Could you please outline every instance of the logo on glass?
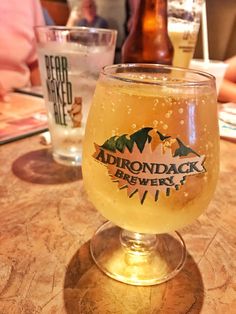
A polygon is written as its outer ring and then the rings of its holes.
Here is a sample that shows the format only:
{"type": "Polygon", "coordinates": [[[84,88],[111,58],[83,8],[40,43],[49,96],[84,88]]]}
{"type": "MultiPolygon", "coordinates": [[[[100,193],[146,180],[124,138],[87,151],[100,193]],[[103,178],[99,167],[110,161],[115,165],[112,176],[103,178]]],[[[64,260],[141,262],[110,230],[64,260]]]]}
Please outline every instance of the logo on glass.
{"type": "Polygon", "coordinates": [[[166,196],[170,196],[171,190],[179,190],[181,186],[185,184],[188,176],[198,175],[207,171],[204,167],[205,156],[199,154],[189,147],[184,144],[179,138],[174,138],[164,135],[150,127],[145,127],[130,135],[126,134],[119,136],[114,136],[110,138],[102,145],[94,144],[96,150],[92,157],[107,167],[108,172],[113,182],[117,182],[119,189],[127,188],[127,196],[132,197],[138,193],[142,205],[148,193],[157,201],[160,192],[165,193],[166,196]]]}

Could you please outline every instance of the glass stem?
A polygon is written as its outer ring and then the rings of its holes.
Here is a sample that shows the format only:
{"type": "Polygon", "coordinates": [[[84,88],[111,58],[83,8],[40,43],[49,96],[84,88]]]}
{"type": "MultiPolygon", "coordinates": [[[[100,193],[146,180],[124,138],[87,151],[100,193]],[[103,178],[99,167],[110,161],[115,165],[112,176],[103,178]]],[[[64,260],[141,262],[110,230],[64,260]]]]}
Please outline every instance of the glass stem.
{"type": "Polygon", "coordinates": [[[152,253],[153,253],[157,245],[157,235],[139,233],[128,231],[123,229],[120,233],[120,241],[123,248],[126,252],[126,260],[127,264],[132,265],[136,264],[137,266],[143,263],[147,263],[150,258],[152,257],[152,253]]]}

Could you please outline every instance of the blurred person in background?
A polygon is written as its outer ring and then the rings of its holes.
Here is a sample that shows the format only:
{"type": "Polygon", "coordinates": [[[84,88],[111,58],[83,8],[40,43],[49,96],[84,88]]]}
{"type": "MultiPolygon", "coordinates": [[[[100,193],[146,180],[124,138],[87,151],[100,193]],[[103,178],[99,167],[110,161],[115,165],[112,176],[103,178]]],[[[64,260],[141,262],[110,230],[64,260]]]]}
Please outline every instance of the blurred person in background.
{"type": "Polygon", "coordinates": [[[39,0],[26,0],[22,1],[16,0],[10,0],[6,1],[0,1],[0,18],[1,22],[0,41],[0,100],[7,100],[7,93],[15,88],[40,85],[40,77],[36,49],[36,45],[34,31],[34,27],[38,25],[44,25],[45,23],[41,6],[39,0]]]}
{"type": "Polygon", "coordinates": [[[236,105],[236,56],[232,57],[224,62],[228,63],[228,67],[227,69],[223,80],[221,86],[218,99],[222,102],[234,102],[236,105]]]}
{"type": "Polygon", "coordinates": [[[69,18],[67,24],[68,27],[75,26],[82,26],[100,28],[108,28],[108,24],[106,20],[97,14],[97,9],[96,4],[94,0],[82,0],[81,5],[77,7],[76,7],[72,10],[69,18]]]}

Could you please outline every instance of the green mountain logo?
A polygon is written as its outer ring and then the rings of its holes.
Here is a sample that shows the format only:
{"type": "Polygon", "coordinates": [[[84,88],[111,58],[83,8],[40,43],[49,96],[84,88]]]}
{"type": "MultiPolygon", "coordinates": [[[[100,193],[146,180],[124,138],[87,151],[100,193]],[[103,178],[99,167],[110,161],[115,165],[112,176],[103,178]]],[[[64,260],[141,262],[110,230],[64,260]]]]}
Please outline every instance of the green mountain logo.
{"type": "MultiPolygon", "coordinates": [[[[136,144],[141,154],[146,144],[147,143],[151,143],[152,139],[152,138],[149,134],[149,132],[154,129],[150,127],[145,127],[130,135],[126,134],[119,136],[114,136],[108,139],[101,147],[110,151],[115,152],[117,149],[119,152],[123,152],[126,147],[131,153],[133,148],[134,144],[136,144]]],[[[179,138],[176,138],[177,144],[178,142],[178,147],[175,151],[173,157],[180,156],[186,156],[191,153],[196,155],[199,156],[199,154],[198,154],[190,148],[185,145],[179,138]]],[[[158,131],[155,133],[159,136],[160,140],[160,141],[164,142],[170,139],[172,137],[170,136],[166,136],[162,134],[158,131]]]]}
{"type": "Polygon", "coordinates": [[[106,166],[109,174],[113,182],[117,182],[119,189],[127,189],[127,194],[130,199],[133,195],[138,194],[142,205],[148,193],[153,196],[154,200],[158,201],[159,192],[164,192],[167,197],[171,195],[171,190],[179,190],[181,185],[185,185],[187,176],[198,175],[207,171],[204,167],[205,155],[200,155],[178,138],[173,138],[169,135],[165,135],[157,131],[150,127],[145,127],[130,135],[126,134],[119,136],[114,136],[105,141],[102,145],[94,144],[96,150],[93,156],[97,161],[106,166]]]}

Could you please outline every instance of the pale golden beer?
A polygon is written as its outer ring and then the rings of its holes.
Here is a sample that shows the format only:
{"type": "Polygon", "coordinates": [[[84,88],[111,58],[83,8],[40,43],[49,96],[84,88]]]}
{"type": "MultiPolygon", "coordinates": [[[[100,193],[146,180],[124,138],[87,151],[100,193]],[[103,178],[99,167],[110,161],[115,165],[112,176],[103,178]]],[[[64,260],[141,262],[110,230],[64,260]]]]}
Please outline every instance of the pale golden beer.
{"type": "Polygon", "coordinates": [[[196,45],[200,24],[202,11],[202,7],[204,0],[180,0],[182,1],[174,0],[168,0],[168,33],[174,48],[174,52],[172,65],[179,67],[189,67],[190,62],[193,57],[196,45]]]}
{"type": "Polygon", "coordinates": [[[193,57],[197,40],[198,35],[199,25],[195,23],[189,23],[183,24],[171,22],[171,19],[169,18],[168,30],[169,36],[173,45],[174,49],[173,62],[172,61],[173,66],[183,67],[188,68],[193,57]]]}
{"type": "Polygon", "coordinates": [[[180,234],[174,231],[192,222],[206,209],[213,195],[216,185],[219,168],[219,139],[215,82],[210,74],[184,69],[152,64],[124,64],[105,67],[100,75],[87,122],[83,147],[83,159],[82,164],[84,184],[89,198],[101,214],[110,221],[100,227],[90,243],[92,257],[98,266],[109,276],[123,282],[135,285],[150,285],[164,282],[175,276],[184,265],[186,254],[185,244],[180,234]]]}
{"type": "MultiPolygon", "coordinates": [[[[146,233],[161,233],[177,229],[192,222],[207,207],[215,188],[218,171],[218,131],[216,105],[216,97],[210,86],[204,86],[196,92],[194,88],[182,86],[180,81],[177,86],[148,85],[144,83],[144,74],[132,74],[132,78],[139,82],[125,81],[130,77],[125,74],[116,74],[113,80],[101,78],[97,86],[92,107],[87,124],[86,135],[84,146],[84,180],[90,198],[102,215],[121,227],[132,231],[146,233]],[[169,147],[174,152],[174,147],[178,147],[177,138],[200,156],[204,156],[204,165],[205,171],[195,175],[186,176],[186,182],[177,189],[171,189],[168,197],[165,192],[160,191],[157,202],[148,191],[144,202],[141,204],[138,192],[131,197],[127,196],[127,188],[119,189],[118,184],[113,181],[106,166],[102,163],[106,157],[101,155],[98,159],[94,158],[95,147],[94,143],[101,145],[114,136],[118,138],[125,134],[129,136],[143,128],[153,128],[148,133],[152,138],[152,143],[153,150],[159,143],[165,143],[164,148],[169,147]],[[157,133],[170,137],[163,142],[157,133]]],[[[127,151],[122,159],[137,160],[137,156],[131,154],[127,151]]],[[[146,171],[146,177],[153,179],[157,178],[161,179],[160,175],[152,176],[146,171]]],[[[127,167],[117,167],[123,174],[127,173],[127,167]]],[[[182,157],[176,156],[168,164],[176,162],[182,157]]],[[[169,172],[169,177],[176,174],[174,170],[169,172]]],[[[157,189],[160,182],[153,181],[157,189]]],[[[157,82],[151,78],[149,82],[157,82]]],[[[149,181],[146,188],[150,188],[149,181]]],[[[141,167],[137,163],[136,168],[141,167]]],[[[142,159],[142,154],[138,157],[142,159]]],[[[125,180],[128,185],[129,180],[125,180]]]]}

